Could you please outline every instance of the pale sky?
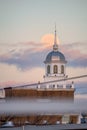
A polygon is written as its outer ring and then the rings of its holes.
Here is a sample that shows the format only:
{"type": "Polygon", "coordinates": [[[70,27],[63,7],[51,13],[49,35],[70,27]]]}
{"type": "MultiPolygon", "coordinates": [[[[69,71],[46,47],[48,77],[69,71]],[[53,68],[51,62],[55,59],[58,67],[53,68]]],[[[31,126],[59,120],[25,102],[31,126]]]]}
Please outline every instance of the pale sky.
{"type": "Polygon", "coordinates": [[[82,42],[87,41],[86,35],[87,33],[87,0],[0,0],[0,41],[1,43],[5,43],[12,42],[10,43],[17,42],[34,41],[39,42],[41,37],[45,34],[48,33],[53,33],[54,31],[54,25],[56,21],[58,34],[63,42],[76,42],[80,41],[82,42]]]}
{"type": "Polygon", "coordinates": [[[55,25],[56,22],[57,33],[58,39],[60,41],[59,48],[64,54],[66,58],[67,61],[68,59],[67,69],[67,73],[71,76],[86,74],[87,74],[87,0],[0,0],[0,80],[1,84],[15,83],[15,82],[19,83],[23,82],[27,83],[28,82],[37,82],[41,80],[42,81],[43,80],[43,76],[45,72],[44,69],[44,61],[48,52],[52,50],[53,40],[51,36],[49,39],[48,34],[51,35],[55,34],[54,33],[55,25]],[[46,43],[45,44],[46,40],[45,38],[44,43],[42,40],[46,35],[49,40],[47,41],[50,43],[46,43]]]}

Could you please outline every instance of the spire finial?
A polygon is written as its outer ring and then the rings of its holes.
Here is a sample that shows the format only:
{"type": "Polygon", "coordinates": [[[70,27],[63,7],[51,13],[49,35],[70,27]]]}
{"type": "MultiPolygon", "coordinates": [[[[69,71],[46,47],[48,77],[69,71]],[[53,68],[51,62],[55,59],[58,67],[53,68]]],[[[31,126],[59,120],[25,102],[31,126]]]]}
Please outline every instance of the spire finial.
{"type": "Polygon", "coordinates": [[[56,32],[56,23],[55,25],[55,29],[54,42],[53,49],[54,51],[58,51],[57,39],[56,32]]]}
{"type": "Polygon", "coordinates": [[[54,44],[57,44],[56,33],[56,22],[55,24],[55,33],[54,44]]]}

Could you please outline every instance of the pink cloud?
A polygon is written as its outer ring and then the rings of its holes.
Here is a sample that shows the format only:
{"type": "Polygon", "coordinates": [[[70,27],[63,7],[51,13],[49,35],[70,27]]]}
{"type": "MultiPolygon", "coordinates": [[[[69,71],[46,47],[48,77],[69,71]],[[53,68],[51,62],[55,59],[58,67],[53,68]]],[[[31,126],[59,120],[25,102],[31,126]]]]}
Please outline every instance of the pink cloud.
{"type": "MultiPolygon", "coordinates": [[[[14,48],[13,46],[8,52],[7,52],[2,55],[0,55],[0,60],[1,64],[3,62],[7,64],[13,64],[17,66],[18,67],[27,69],[25,68],[29,67],[28,68],[32,66],[33,67],[37,66],[41,66],[41,65],[45,59],[46,55],[51,51],[52,51],[52,47],[48,46],[49,47],[42,46],[44,45],[39,46],[40,44],[39,42],[37,47],[36,45],[38,44],[33,42],[26,42],[24,43],[18,44],[19,46],[14,48]],[[32,47],[29,46],[32,45],[32,47]],[[27,44],[28,46],[25,45],[27,44]],[[22,45],[24,46],[21,46],[22,45]]],[[[69,65],[74,67],[77,66],[75,67],[82,66],[87,67],[87,53],[83,53],[81,49],[81,45],[83,44],[77,44],[78,45],[80,46],[76,46],[76,43],[74,44],[70,44],[59,46],[62,48],[58,50],[62,52],[63,52],[66,58],[66,60],[68,60],[69,65]]],[[[84,44],[85,46],[87,45],[85,44],[84,44]]]]}

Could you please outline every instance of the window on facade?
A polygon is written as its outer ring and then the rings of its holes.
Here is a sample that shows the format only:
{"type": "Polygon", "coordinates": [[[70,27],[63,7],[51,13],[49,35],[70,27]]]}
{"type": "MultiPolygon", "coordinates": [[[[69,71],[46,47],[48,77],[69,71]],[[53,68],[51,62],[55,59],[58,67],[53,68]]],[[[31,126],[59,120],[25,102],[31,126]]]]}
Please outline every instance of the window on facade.
{"type": "Polygon", "coordinates": [[[62,65],[61,68],[61,73],[64,74],[64,65],[62,65]]]}
{"type": "Polygon", "coordinates": [[[62,119],[62,123],[69,123],[70,122],[70,118],[69,115],[63,115],[62,119]]]}
{"type": "Polygon", "coordinates": [[[48,65],[47,68],[47,73],[50,74],[50,65],[48,65]]]}
{"type": "Polygon", "coordinates": [[[53,84],[53,88],[55,88],[55,84],[53,84]]]}
{"type": "Polygon", "coordinates": [[[57,65],[54,65],[53,72],[54,74],[58,73],[58,69],[57,65]]]}

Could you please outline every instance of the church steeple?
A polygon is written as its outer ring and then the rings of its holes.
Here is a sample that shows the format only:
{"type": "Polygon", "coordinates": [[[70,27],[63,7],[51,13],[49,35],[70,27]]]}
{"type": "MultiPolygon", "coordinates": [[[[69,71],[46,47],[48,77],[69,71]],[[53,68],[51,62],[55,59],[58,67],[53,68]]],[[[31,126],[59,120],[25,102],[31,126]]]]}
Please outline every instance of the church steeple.
{"type": "Polygon", "coordinates": [[[58,46],[57,41],[56,30],[56,26],[55,24],[55,29],[54,40],[53,51],[58,51],[58,46]]]}
{"type": "Polygon", "coordinates": [[[55,27],[55,32],[54,39],[54,43],[57,44],[56,33],[56,24],[55,27]]]}

